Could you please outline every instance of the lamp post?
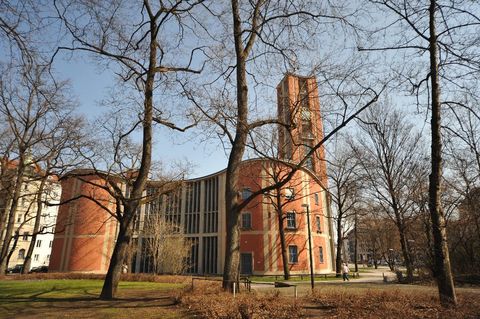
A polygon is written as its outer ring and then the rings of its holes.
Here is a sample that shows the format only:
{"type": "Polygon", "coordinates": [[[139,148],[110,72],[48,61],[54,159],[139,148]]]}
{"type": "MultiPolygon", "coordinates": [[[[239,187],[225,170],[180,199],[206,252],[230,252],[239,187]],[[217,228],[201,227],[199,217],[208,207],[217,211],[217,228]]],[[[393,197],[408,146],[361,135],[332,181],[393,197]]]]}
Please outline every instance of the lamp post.
{"type": "Polygon", "coordinates": [[[311,286],[312,292],[314,289],[314,278],[312,249],[311,236],[310,218],[309,213],[310,213],[308,204],[301,204],[303,205],[301,206],[306,208],[307,221],[308,233],[309,254],[310,268],[310,272],[311,286]]]}

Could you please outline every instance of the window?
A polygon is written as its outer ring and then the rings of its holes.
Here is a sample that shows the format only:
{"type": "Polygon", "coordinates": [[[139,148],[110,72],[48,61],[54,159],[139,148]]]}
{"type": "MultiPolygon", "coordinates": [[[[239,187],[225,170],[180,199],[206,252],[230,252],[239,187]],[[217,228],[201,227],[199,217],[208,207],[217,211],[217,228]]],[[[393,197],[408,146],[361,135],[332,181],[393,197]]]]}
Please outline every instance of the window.
{"type": "Polygon", "coordinates": [[[244,200],[251,196],[252,192],[250,189],[251,188],[244,188],[242,191],[242,199],[244,200]]]}
{"type": "Polygon", "coordinates": [[[289,200],[290,200],[294,198],[294,188],[293,188],[290,187],[285,189],[285,198],[289,200]]]}
{"type": "Polygon", "coordinates": [[[47,255],[46,259],[49,260],[50,259],[50,255],[47,255]]]}
{"type": "Polygon", "coordinates": [[[286,221],[287,219],[287,224],[286,228],[291,229],[296,229],[296,213],[294,212],[287,212],[287,216],[286,221]]]}
{"type": "Polygon", "coordinates": [[[18,214],[17,219],[17,223],[20,223],[22,219],[22,215],[20,214],[18,214]]]}
{"type": "Polygon", "coordinates": [[[37,240],[36,245],[36,247],[41,247],[42,240],[41,242],[41,240],[37,240]]]}
{"type": "Polygon", "coordinates": [[[53,241],[50,241],[49,244],[49,248],[53,247],[52,246],[53,241]]]}
{"type": "Polygon", "coordinates": [[[323,248],[321,245],[319,248],[319,259],[320,263],[324,263],[324,259],[323,248]]]}
{"type": "Polygon", "coordinates": [[[18,255],[18,259],[22,259],[22,261],[25,257],[25,249],[20,249],[18,255]]]}
{"type": "Polygon", "coordinates": [[[27,241],[29,236],[29,232],[24,232],[23,236],[23,240],[26,241],[27,241]]]}
{"type": "Polygon", "coordinates": [[[247,212],[242,214],[242,224],[241,224],[243,229],[250,229],[252,228],[251,223],[251,213],[247,212]]]}
{"type": "Polygon", "coordinates": [[[315,205],[319,205],[319,194],[317,193],[314,194],[314,199],[315,205]]]}
{"type": "Polygon", "coordinates": [[[34,257],[34,261],[38,261],[39,259],[39,254],[35,254],[34,257]]]}
{"type": "Polygon", "coordinates": [[[301,119],[305,121],[309,121],[311,118],[311,113],[308,107],[302,107],[301,110],[301,119]]]}
{"type": "Polygon", "coordinates": [[[293,245],[291,245],[288,247],[289,255],[289,263],[297,263],[298,261],[298,255],[297,246],[293,245]]]}
{"type": "Polygon", "coordinates": [[[316,228],[318,233],[321,233],[321,221],[320,216],[317,215],[315,218],[316,228]]]}

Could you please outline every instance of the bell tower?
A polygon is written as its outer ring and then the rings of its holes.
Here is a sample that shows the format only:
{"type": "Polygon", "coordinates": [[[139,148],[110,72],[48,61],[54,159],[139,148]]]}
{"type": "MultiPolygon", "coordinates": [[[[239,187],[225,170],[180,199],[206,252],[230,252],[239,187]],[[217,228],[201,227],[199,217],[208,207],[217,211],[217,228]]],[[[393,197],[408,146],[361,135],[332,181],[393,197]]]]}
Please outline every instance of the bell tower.
{"type": "MultiPolygon", "coordinates": [[[[317,84],[315,77],[306,77],[287,73],[277,87],[278,118],[282,123],[286,123],[290,125],[290,129],[280,125],[278,136],[278,149],[280,158],[295,163],[299,163],[313,147],[321,141],[324,136],[317,84]]],[[[323,145],[316,150],[312,156],[309,156],[303,166],[315,173],[326,187],[326,176],[325,151],[323,145]]]]}

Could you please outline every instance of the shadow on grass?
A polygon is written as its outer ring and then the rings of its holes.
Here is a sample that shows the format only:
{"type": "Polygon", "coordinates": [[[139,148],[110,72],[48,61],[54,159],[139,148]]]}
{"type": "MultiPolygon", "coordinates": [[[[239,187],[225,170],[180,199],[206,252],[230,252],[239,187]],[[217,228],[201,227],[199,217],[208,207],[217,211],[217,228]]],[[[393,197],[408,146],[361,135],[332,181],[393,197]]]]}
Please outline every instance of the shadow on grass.
{"type": "MultiPolygon", "coordinates": [[[[134,308],[139,307],[143,308],[154,307],[168,307],[176,304],[175,300],[171,297],[167,295],[162,295],[150,297],[142,296],[126,297],[122,296],[109,300],[103,300],[99,299],[99,293],[95,293],[84,289],[81,296],[54,296],[44,296],[48,294],[57,292],[68,291],[68,288],[58,288],[54,287],[28,296],[19,296],[15,294],[0,297],[0,305],[27,304],[33,307],[37,307],[47,306],[53,308],[67,308],[69,309],[73,307],[86,308],[134,308]]],[[[0,306],[0,309],[5,307],[0,306]]]]}
{"type": "MultiPolygon", "coordinates": [[[[129,308],[126,304],[131,303],[148,303],[161,301],[163,303],[161,305],[157,304],[153,304],[153,306],[171,306],[176,304],[173,298],[168,296],[160,297],[148,297],[126,298],[117,298],[110,300],[103,300],[99,299],[97,295],[93,296],[86,297],[38,297],[0,298],[0,304],[5,302],[10,303],[47,303],[51,302],[58,303],[75,303],[90,302],[95,301],[97,305],[101,307],[114,305],[120,307],[124,307],[129,308]],[[121,304],[126,303],[125,306],[121,304]]],[[[93,306],[90,303],[89,306],[93,306]]]]}

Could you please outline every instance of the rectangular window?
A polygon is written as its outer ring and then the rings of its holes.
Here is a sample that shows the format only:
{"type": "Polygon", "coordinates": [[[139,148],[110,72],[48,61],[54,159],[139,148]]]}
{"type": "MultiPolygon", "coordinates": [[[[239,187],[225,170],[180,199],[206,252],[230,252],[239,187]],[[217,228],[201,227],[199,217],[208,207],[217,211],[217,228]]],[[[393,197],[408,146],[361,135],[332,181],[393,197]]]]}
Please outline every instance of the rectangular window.
{"type": "Polygon", "coordinates": [[[298,261],[298,253],[297,246],[293,245],[291,245],[288,247],[289,255],[289,263],[297,263],[298,261]]]}
{"type": "Polygon", "coordinates": [[[18,214],[17,219],[17,223],[20,223],[22,220],[22,215],[20,214],[18,214]]]}
{"type": "Polygon", "coordinates": [[[319,205],[319,194],[317,193],[314,194],[314,199],[315,205],[319,205]]]}
{"type": "Polygon", "coordinates": [[[49,248],[53,247],[52,246],[52,242],[54,241],[50,241],[49,244],[49,248]]]}
{"type": "Polygon", "coordinates": [[[318,233],[321,233],[321,221],[320,216],[316,216],[315,218],[316,228],[318,233]]]}
{"type": "Polygon", "coordinates": [[[242,214],[242,228],[245,229],[250,229],[252,228],[251,221],[251,213],[247,212],[242,214]]]}
{"type": "Polygon", "coordinates": [[[37,240],[36,245],[36,247],[41,247],[41,243],[42,241],[41,240],[37,240]]]}
{"type": "Polygon", "coordinates": [[[27,241],[29,236],[29,232],[24,232],[23,236],[23,240],[26,241],[27,241]]]}
{"type": "Polygon", "coordinates": [[[287,216],[286,221],[287,219],[287,224],[286,228],[291,229],[296,229],[296,213],[294,212],[287,212],[287,216]]]}
{"type": "Polygon", "coordinates": [[[39,254],[35,254],[34,257],[34,261],[38,261],[39,259],[39,254]]]}
{"type": "Polygon", "coordinates": [[[319,248],[319,259],[320,263],[324,263],[324,259],[323,248],[321,245],[319,248]]]}
{"type": "Polygon", "coordinates": [[[250,197],[252,193],[251,189],[249,188],[244,188],[242,191],[242,199],[244,200],[250,197]]]}
{"type": "Polygon", "coordinates": [[[285,198],[289,200],[290,200],[294,198],[294,188],[293,188],[290,187],[285,189],[285,198]]]}
{"type": "Polygon", "coordinates": [[[25,249],[20,249],[18,255],[18,259],[24,259],[25,257],[25,249]]]}

